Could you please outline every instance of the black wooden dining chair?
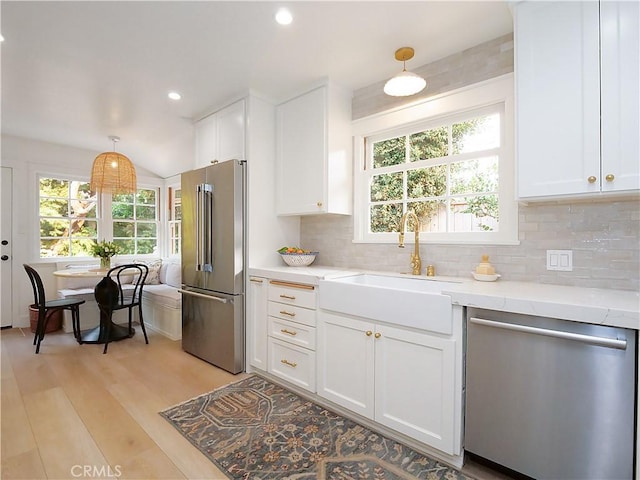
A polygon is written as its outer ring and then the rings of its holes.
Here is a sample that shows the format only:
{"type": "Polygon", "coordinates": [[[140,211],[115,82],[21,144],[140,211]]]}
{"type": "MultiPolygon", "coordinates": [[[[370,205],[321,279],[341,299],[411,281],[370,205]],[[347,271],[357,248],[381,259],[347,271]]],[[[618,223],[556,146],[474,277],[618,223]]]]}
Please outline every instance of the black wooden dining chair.
{"type": "Polygon", "coordinates": [[[145,344],[149,343],[144,322],[142,308],[142,294],[144,283],[148,274],[148,267],[143,264],[122,264],[110,269],[104,279],[95,286],[94,294],[101,312],[101,329],[105,329],[99,335],[104,341],[104,348],[103,353],[107,352],[108,345],[112,338],[112,331],[113,326],[112,319],[113,312],[124,309],[128,309],[128,332],[131,337],[134,332],[132,324],[133,318],[133,310],[137,307],[139,315],[139,322],[145,338],[145,344]]]}
{"type": "Polygon", "coordinates": [[[79,341],[80,336],[79,307],[86,300],[73,299],[69,298],[50,300],[46,300],[43,282],[38,272],[27,264],[22,264],[31,282],[34,295],[34,304],[38,311],[38,318],[33,343],[36,347],[35,354],[39,353],[41,341],[44,337],[47,323],[53,313],[62,310],[70,310],[71,312],[74,337],[79,341]]]}

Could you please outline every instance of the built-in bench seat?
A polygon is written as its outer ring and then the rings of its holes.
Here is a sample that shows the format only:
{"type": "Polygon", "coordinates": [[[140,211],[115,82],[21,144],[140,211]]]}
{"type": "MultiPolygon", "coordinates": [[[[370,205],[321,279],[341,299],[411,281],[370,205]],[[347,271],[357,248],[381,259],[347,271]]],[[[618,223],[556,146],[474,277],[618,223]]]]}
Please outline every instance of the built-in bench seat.
{"type": "MultiPolygon", "coordinates": [[[[181,295],[179,291],[181,278],[181,265],[172,259],[163,259],[159,271],[155,276],[160,283],[145,283],[143,290],[142,310],[146,326],[174,340],[180,339],[182,332],[181,303],[181,295]]],[[[73,278],[75,279],[65,279],[66,283],[61,283],[58,292],[58,298],[79,298],[87,302],[80,306],[80,321],[82,330],[93,328],[99,324],[99,310],[94,295],[94,288],[100,278],[88,279],[73,278]]],[[[123,310],[114,312],[113,320],[117,323],[124,323],[128,322],[127,312],[123,310]]],[[[65,317],[64,328],[67,332],[72,331],[70,318],[65,317]]],[[[124,290],[132,289],[134,285],[123,285],[124,290]]],[[[139,322],[138,313],[135,309],[134,321],[139,322]]],[[[154,275],[150,274],[147,281],[154,281],[154,275]]],[[[153,262],[148,262],[154,267],[153,262]]]]}

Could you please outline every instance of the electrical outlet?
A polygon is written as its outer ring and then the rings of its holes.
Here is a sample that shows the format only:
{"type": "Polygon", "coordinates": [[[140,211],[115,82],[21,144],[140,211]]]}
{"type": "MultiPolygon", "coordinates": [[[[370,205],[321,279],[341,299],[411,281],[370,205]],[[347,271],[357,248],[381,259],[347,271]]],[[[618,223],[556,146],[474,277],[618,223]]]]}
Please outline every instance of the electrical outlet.
{"type": "Polygon", "coordinates": [[[573,271],[572,251],[570,250],[547,250],[547,270],[564,271],[573,271]]]}

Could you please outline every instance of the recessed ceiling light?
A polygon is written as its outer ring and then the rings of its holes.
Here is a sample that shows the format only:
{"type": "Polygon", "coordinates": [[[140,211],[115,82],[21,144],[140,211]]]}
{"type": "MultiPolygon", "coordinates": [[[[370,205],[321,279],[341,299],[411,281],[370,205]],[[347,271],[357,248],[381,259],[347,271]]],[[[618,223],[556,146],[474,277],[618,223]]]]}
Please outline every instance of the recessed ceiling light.
{"type": "Polygon", "coordinates": [[[181,95],[179,93],[175,92],[170,92],[168,95],[169,98],[173,100],[179,100],[181,99],[181,95]]]}
{"type": "Polygon", "coordinates": [[[292,21],[293,17],[289,10],[285,8],[281,8],[276,14],[275,17],[276,21],[281,25],[289,25],[292,21]]]}
{"type": "Polygon", "coordinates": [[[5,39],[4,38],[0,33],[0,42],[4,42],[5,39]]]}

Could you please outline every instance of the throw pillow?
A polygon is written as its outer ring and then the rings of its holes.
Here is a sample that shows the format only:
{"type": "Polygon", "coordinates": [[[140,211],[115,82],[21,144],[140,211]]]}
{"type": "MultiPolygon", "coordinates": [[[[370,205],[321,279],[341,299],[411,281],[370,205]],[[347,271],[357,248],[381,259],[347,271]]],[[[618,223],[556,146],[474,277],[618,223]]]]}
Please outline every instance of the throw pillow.
{"type": "MultiPolygon", "coordinates": [[[[159,275],[160,269],[162,265],[162,260],[161,259],[154,261],[150,262],[142,261],[134,261],[134,263],[138,263],[143,264],[147,266],[149,270],[145,282],[146,285],[152,285],[160,283],[159,279],[159,275]]],[[[137,280],[137,274],[133,281],[134,284],[137,280]]]]}

